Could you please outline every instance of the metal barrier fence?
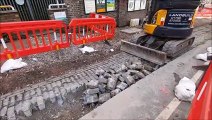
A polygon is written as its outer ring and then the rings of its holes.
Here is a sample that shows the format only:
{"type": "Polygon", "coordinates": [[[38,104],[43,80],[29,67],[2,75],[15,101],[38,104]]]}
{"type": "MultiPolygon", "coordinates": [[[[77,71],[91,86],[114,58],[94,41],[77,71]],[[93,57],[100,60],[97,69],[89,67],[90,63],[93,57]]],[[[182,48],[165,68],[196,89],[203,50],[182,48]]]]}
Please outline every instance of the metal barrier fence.
{"type": "Polygon", "coordinates": [[[33,21],[19,22],[12,22],[0,23],[1,28],[0,31],[0,37],[2,45],[0,43],[0,60],[3,60],[25,56],[38,53],[50,51],[54,50],[58,50],[61,48],[65,48],[69,47],[71,42],[76,45],[105,40],[111,39],[115,36],[115,31],[116,23],[114,18],[109,17],[96,14],[90,14],[90,18],[84,18],[74,19],[70,22],[69,27],[62,21],[58,20],[33,21]],[[68,36],[68,31],[70,32],[71,36],[68,36]]]}
{"type": "MultiPolygon", "coordinates": [[[[48,12],[47,10],[49,5],[52,4],[59,4],[64,3],[64,0],[24,0],[24,4],[22,5],[17,4],[15,0],[0,0],[0,6],[10,5],[14,7],[17,10],[22,21],[40,20],[47,20],[49,19],[48,12]]],[[[11,10],[8,8],[4,8],[0,9],[0,11],[4,11],[11,10]]]]}
{"type": "Polygon", "coordinates": [[[68,39],[67,28],[67,27],[62,21],[52,20],[49,20],[45,21],[37,21],[19,22],[15,22],[1,23],[0,26],[1,26],[0,33],[1,43],[2,43],[0,56],[2,60],[24,56],[37,53],[45,52],[53,50],[57,50],[60,48],[65,48],[70,46],[70,43],[68,39]],[[8,43],[5,42],[8,41],[8,43]]]}
{"type": "Polygon", "coordinates": [[[69,25],[69,32],[71,32],[71,40],[74,45],[84,44],[88,43],[93,42],[104,40],[108,40],[113,38],[115,34],[115,31],[116,23],[114,18],[109,17],[97,14],[90,14],[89,18],[85,18],[81,19],[82,18],[76,19],[72,19],[69,25]]]}

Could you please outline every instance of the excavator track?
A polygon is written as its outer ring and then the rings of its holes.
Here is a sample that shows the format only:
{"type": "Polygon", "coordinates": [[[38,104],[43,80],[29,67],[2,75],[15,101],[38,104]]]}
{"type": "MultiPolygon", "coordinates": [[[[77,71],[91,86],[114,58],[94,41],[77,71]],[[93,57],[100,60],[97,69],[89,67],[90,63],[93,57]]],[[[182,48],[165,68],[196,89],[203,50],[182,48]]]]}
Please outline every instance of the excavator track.
{"type": "Polygon", "coordinates": [[[146,38],[150,40],[150,37],[146,37],[145,35],[138,36],[140,35],[135,35],[137,36],[134,36],[131,42],[125,41],[121,41],[121,50],[130,54],[134,55],[143,59],[159,65],[162,65],[166,63],[167,59],[167,57],[174,58],[185,52],[189,50],[192,45],[194,41],[195,37],[192,37],[180,40],[173,39],[169,39],[165,40],[160,38],[156,38],[155,42],[153,42],[150,44],[146,45],[147,42],[148,44],[148,40],[146,40],[146,38]],[[149,47],[151,46],[155,46],[156,43],[160,42],[163,41],[162,44],[159,45],[159,47],[149,47]],[[146,41],[145,43],[142,41],[146,41]]]}
{"type": "Polygon", "coordinates": [[[182,40],[170,40],[165,43],[162,50],[163,52],[167,53],[167,56],[173,58],[174,58],[185,52],[189,50],[192,45],[194,41],[195,37],[189,37],[191,38],[187,38],[182,40]]]}

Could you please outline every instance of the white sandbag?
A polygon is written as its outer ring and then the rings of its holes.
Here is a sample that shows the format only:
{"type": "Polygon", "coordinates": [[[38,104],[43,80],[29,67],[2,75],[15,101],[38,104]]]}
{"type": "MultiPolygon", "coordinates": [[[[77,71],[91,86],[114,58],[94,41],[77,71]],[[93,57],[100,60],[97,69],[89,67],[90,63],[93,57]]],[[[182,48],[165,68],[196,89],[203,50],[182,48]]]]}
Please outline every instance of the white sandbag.
{"type": "Polygon", "coordinates": [[[192,101],[195,95],[195,91],[196,87],[195,83],[193,81],[186,77],[184,77],[184,79],[183,77],[175,88],[175,95],[179,100],[186,101],[192,101]]]}
{"type": "Polygon", "coordinates": [[[212,54],[212,47],[208,47],[207,50],[208,53],[212,54]]]}
{"type": "Polygon", "coordinates": [[[83,48],[79,48],[80,50],[83,54],[87,52],[90,53],[96,51],[94,48],[85,46],[83,48]]]}
{"type": "Polygon", "coordinates": [[[22,58],[18,58],[20,59],[10,59],[5,62],[1,67],[1,73],[2,73],[6,72],[10,70],[17,69],[27,66],[27,63],[23,62],[22,63],[22,58]]]}
{"type": "Polygon", "coordinates": [[[205,53],[203,54],[199,54],[194,57],[197,59],[207,61],[207,54],[209,53],[205,53]]]}

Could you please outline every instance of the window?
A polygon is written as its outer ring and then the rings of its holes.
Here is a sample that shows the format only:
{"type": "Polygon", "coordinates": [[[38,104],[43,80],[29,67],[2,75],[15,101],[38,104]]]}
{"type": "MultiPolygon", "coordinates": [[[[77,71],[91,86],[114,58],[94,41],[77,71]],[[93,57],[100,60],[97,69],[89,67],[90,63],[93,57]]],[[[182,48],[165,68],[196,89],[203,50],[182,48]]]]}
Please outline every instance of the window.
{"type": "Polygon", "coordinates": [[[128,11],[131,11],[142,10],[146,8],[146,0],[128,0],[128,11]]]}
{"type": "Polygon", "coordinates": [[[86,14],[93,13],[97,12],[98,13],[106,12],[115,11],[115,4],[116,0],[84,0],[85,15],[86,14]]]}

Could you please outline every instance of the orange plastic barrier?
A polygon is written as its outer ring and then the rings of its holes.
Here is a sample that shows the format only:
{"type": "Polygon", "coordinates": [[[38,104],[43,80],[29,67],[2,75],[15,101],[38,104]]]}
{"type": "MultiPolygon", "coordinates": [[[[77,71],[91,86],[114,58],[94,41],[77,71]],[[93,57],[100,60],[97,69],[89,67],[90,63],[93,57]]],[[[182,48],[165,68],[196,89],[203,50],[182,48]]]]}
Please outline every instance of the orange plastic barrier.
{"type": "Polygon", "coordinates": [[[114,37],[115,33],[115,31],[116,23],[114,18],[109,17],[97,14],[92,14],[94,13],[90,14],[89,18],[72,19],[72,20],[69,25],[69,33],[71,33],[71,37],[70,38],[74,45],[86,44],[87,43],[99,41],[112,39],[114,37]]]}
{"type": "Polygon", "coordinates": [[[61,21],[53,20],[47,20],[43,21],[37,21],[17,22],[12,22],[0,23],[0,37],[1,41],[0,48],[1,52],[0,53],[0,60],[5,60],[7,59],[20,57],[38,53],[45,52],[53,50],[57,50],[61,48],[69,47],[70,43],[68,39],[67,28],[65,24],[61,21]]]}
{"type": "Polygon", "coordinates": [[[210,61],[210,64],[207,71],[206,71],[204,76],[201,81],[200,85],[199,85],[195,96],[192,102],[192,105],[188,116],[188,120],[195,120],[193,119],[200,120],[212,120],[212,61],[210,61]]]}
{"type": "Polygon", "coordinates": [[[212,8],[199,8],[196,15],[196,18],[212,18],[212,8]]]}
{"type": "Polygon", "coordinates": [[[69,47],[71,42],[76,45],[105,40],[111,39],[115,36],[115,31],[116,23],[114,18],[96,14],[90,14],[89,18],[85,18],[73,19],[72,20],[69,25],[69,29],[67,29],[67,25],[63,21],[55,20],[34,21],[18,22],[12,22],[0,23],[0,37],[1,41],[0,48],[0,61],[8,59],[20,57],[54,50],[58,50],[61,48],[65,48],[69,47]],[[71,35],[68,37],[68,30],[71,35]]]}

